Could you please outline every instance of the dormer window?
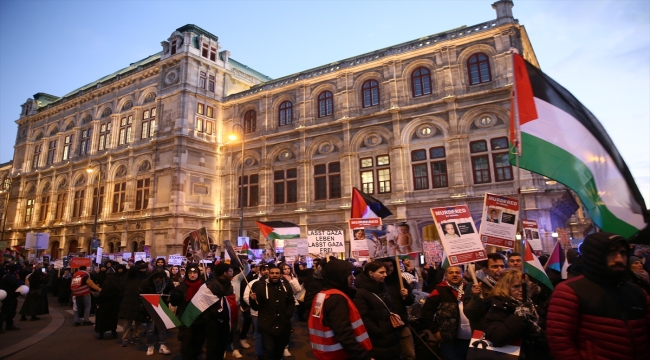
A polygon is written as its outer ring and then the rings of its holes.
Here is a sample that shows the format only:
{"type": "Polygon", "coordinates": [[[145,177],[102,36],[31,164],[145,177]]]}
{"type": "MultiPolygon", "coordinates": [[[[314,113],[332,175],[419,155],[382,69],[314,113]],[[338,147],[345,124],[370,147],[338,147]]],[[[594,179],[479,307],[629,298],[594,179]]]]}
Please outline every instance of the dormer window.
{"type": "Polygon", "coordinates": [[[176,53],[176,49],[177,41],[175,40],[174,39],[171,43],[171,55],[175,55],[176,53]]]}

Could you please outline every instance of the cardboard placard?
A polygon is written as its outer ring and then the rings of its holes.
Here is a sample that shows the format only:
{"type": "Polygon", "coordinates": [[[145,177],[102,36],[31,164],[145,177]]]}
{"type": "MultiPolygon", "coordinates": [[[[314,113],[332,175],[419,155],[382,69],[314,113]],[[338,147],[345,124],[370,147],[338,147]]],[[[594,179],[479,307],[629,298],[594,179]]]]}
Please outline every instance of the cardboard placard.
{"type": "Polygon", "coordinates": [[[504,196],[486,193],[485,195],[484,202],[481,225],[479,232],[481,240],[484,244],[489,245],[512,249],[515,245],[517,229],[517,222],[519,214],[519,203],[518,199],[504,196]]]}
{"type": "Polygon", "coordinates": [[[78,268],[82,266],[86,266],[87,268],[91,267],[91,258],[86,258],[74,257],[70,259],[69,263],[69,267],[72,268],[78,268]]]}
{"type": "Polygon", "coordinates": [[[422,246],[417,229],[417,225],[413,220],[405,222],[387,225],[383,225],[378,227],[365,227],[366,240],[369,257],[373,259],[392,257],[399,255],[405,255],[422,251],[422,246]]]}
{"type": "Polygon", "coordinates": [[[345,252],[344,238],[344,234],[342,230],[308,230],[308,252],[315,254],[338,253],[345,252]]]}
{"type": "Polygon", "coordinates": [[[298,255],[297,240],[299,239],[285,239],[284,244],[284,254],[285,258],[288,257],[294,257],[298,255]]]}
{"type": "Polygon", "coordinates": [[[364,228],[356,228],[350,230],[350,239],[351,237],[350,246],[350,250],[356,257],[361,256],[365,256],[365,257],[369,256],[368,245],[366,237],[366,233],[364,228]]]}
{"type": "Polygon", "coordinates": [[[470,212],[466,205],[458,206],[431,208],[432,217],[441,235],[441,241],[449,261],[450,265],[456,265],[478,261],[487,260],[487,254],[476,230],[475,225],[470,212]]]}
{"type": "Polygon", "coordinates": [[[134,261],[138,261],[140,260],[144,261],[147,261],[147,253],[145,252],[135,252],[134,255],[134,261]]]}
{"type": "Polygon", "coordinates": [[[537,222],[533,220],[522,220],[522,222],[524,233],[524,237],[532,250],[537,251],[542,251],[542,245],[541,240],[539,235],[539,231],[537,222]]]}

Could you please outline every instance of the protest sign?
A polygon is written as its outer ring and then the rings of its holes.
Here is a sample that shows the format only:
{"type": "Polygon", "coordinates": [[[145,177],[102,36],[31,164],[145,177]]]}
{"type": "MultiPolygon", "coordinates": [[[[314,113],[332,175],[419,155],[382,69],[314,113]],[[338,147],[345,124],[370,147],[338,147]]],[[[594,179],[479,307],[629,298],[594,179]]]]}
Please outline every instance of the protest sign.
{"type": "Polygon", "coordinates": [[[248,258],[252,260],[259,260],[263,258],[264,250],[265,249],[249,249],[248,252],[248,258]]]}
{"type": "Polygon", "coordinates": [[[300,239],[296,239],[297,243],[297,251],[299,256],[303,256],[308,254],[309,253],[308,248],[308,239],[302,238],[300,239]]]}
{"type": "Polygon", "coordinates": [[[115,261],[120,264],[123,262],[123,256],[121,255],[116,255],[115,257],[115,261]]]}
{"type": "Polygon", "coordinates": [[[525,238],[532,250],[537,251],[542,251],[542,245],[541,240],[539,236],[539,231],[538,226],[536,221],[532,220],[523,220],[522,222],[525,238]]]}
{"type": "Polygon", "coordinates": [[[486,193],[484,200],[484,204],[480,229],[480,239],[484,244],[513,249],[515,244],[517,229],[517,221],[519,214],[519,203],[518,199],[504,196],[486,193]]]}
{"type": "Polygon", "coordinates": [[[425,257],[426,263],[430,264],[439,263],[443,263],[442,255],[443,257],[443,249],[441,243],[438,241],[423,241],[423,249],[425,257]]]}
{"type": "Polygon", "coordinates": [[[234,250],[230,240],[224,240],[223,242],[225,250],[226,250],[224,255],[228,255],[230,259],[232,265],[240,268],[244,268],[239,258],[234,250]]]}
{"type": "Polygon", "coordinates": [[[563,249],[566,250],[572,249],[572,247],[570,235],[568,229],[564,228],[559,228],[557,229],[558,237],[558,241],[560,242],[563,249]]]}
{"type": "Polygon", "coordinates": [[[431,208],[432,217],[441,235],[441,241],[449,261],[450,265],[456,265],[483,260],[487,260],[487,254],[476,230],[470,211],[466,205],[458,206],[431,208]]]}
{"type": "MultiPolygon", "coordinates": [[[[408,221],[400,223],[387,225],[383,225],[376,227],[365,227],[365,233],[367,246],[369,257],[372,259],[397,256],[398,255],[405,255],[422,251],[422,247],[415,221],[408,221]]],[[[361,237],[360,234],[355,236],[361,237]]]]}
{"type": "Polygon", "coordinates": [[[59,269],[63,269],[65,267],[64,264],[63,260],[56,260],[53,262],[54,268],[54,269],[59,270],[59,269]]]}
{"type": "Polygon", "coordinates": [[[168,255],[168,264],[172,265],[176,265],[180,266],[185,259],[185,256],[178,254],[168,255]]]}
{"type": "Polygon", "coordinates": [[[298,255],[297,240],[299,239],[285,239],[284,242],[284,256],[287,257],[294,257],[298,255]]]}
{"type": "Polygon", "coordinates": [[[345,252],[344,238],[344,234],[342,230],[308,230],[308,252],[314,254],[321,254],[345,252]]]}
{"type": "Polygon", "coordinates": [[[369,256],[367,240],[366,235],[364,228],[359,228],[355,229],[351,229],[350,232],[351,236],[350,247],[353,257],[365,256],[365,257],[369,256]]]}
{"type": "Polygon", "coordinates": [[[147,257],[147,253],[145,252],[135,252],[134,255],[134,261],[140,261],[138,260],[146,261],[147,257]]]}
{"type": "Polygon", "coordinates": [[[103,248],[99,247],[98,246],[96,256],[95,258],[96,264],[100,264],[102,261],[103,248]]]}
{"type": "Polygon", "coordinates": [[[248,237],[238,237],[237,240],[237,246],[241,247],[245,242],[246,244],[250,243],[250,238],[248,237]]]}
{"type": "Polygon", "coordinates": [[[354,229],[368,227],[372,227],[381,226],[382,224],[382,219],[380,218],[354,218],[349,220],[350,229],[354,229]]]}
{"type": "Polygon", "coordinates": [[[50,233],[37,233],[31,232],[26,234],[25,248],[30,249],[48,249],[50,233]]]}
{"type": "Polygon", "coordinates": [[[78,268],[82,266],[86,266],[87,268],[91,267],[91,258],[86,258],[74,257],[70,259],[69,264],[70,268],[78,268]]]}
{"type": "Polygon", "coordinates": [[[128,261],[128,260],[132,259],[132,253],[130,252],[124,252],[122,255],[122,257],[123,259],[128,261]]]}

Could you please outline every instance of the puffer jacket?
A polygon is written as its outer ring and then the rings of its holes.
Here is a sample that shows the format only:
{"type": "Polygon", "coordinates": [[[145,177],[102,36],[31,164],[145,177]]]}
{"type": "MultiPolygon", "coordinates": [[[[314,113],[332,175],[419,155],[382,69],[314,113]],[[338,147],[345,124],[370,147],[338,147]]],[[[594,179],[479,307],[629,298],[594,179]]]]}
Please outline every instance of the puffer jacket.
{"type": "Polygon", "coordinates": [[[384,283],[379,283],[372,280],[362,272],[355,280],[355,284],[357,291],[353,301],[360,314],[373,346],[371,353],[372,357],[379,360],[384,359],[396,359],[400,357],[400,343],[399,330],[393,328],[390,318],[390,311],[387,309],[392,309],[392,300],[388,294],[384,283]]]}
{"type": "Polygon", "coordinates": [[[561,283],[556,288],[549,305],[547,321],[547,339],[553,355],[556,359],[570,360],[587,359],[591,360],[608,359],[650,359],[650,297],[641,289],[610,271],[605,260],[610,247],[618,242],[629,249],[629,243],[621,237],[610,233],[601,232],[589,235],[580,247],[584,260],[584,274],[561,283]]]}

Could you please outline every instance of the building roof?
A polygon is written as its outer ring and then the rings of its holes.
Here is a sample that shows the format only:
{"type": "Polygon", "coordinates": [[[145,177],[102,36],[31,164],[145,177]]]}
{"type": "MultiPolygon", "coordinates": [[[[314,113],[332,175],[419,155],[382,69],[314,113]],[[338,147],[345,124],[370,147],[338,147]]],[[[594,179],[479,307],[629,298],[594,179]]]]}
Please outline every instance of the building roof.
{"type": "MultiPolygon", "coordinates": [[[[228,58],[228,62],[230,66],[240,71],[257,78],[263,81],[268,81],[273,80],[272,78],[253,69],[244,64],[241,63],[237,61],[232,58],[228,58]]],[[[223,60],[221,57],[220,55],[221,60],[223,60]]]]}

